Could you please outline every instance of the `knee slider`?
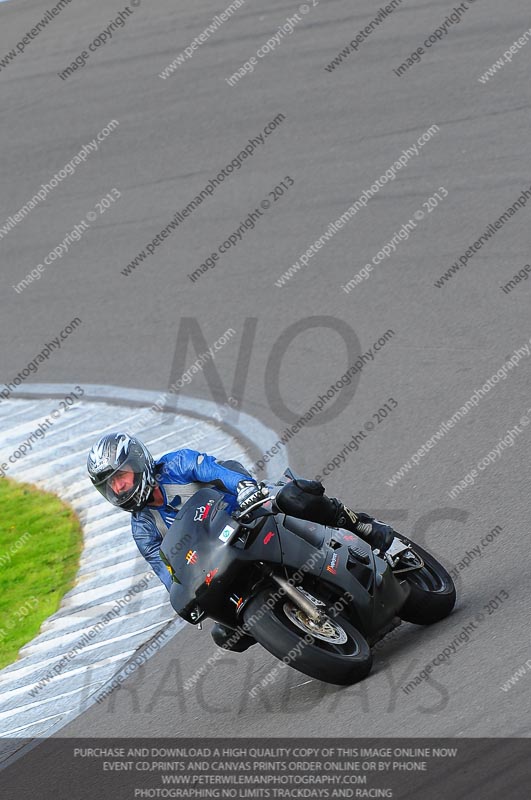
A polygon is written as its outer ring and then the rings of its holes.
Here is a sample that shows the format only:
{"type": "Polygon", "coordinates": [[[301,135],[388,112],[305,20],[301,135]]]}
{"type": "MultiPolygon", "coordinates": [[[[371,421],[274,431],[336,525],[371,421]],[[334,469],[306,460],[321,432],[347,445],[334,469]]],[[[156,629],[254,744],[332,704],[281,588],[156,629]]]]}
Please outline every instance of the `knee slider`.
{"type": "MultiPolygon", "coordinates": [[[[321,494],[313,494],[303,490],[293,481],[282,487],[275,499],[275,503],[282,513],[321,524],[334,526],[337,517],[341,507],[340,502],[321,494]]],[[[304,483],[319,483],[312,481],[304,481],[304,483]]]]}
{"type": "Polygon", "coordinates": [[[293,481],[281,487],[275,498],[276,505],[282,513],[294,516],[299,516],[304,507],[304,494],[293,481]]]}
{"type": "Polygon", "coordinates": [[[322,496],[325,491],[323,484],[320,481],[301,479],[298,478],[293,481],[297,487],[310,494],[318,496],[322,496]]]}

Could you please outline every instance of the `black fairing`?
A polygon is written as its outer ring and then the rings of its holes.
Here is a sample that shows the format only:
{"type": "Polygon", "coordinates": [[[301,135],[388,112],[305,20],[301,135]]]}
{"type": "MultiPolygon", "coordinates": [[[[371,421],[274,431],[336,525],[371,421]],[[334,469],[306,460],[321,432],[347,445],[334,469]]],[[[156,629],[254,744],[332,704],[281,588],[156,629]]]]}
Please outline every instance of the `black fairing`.
{"type": "Polygon", "coordinates": [[[221,493],[213,488],[204,488],[195,494],[183,507],[163,540],[161,556],[174,569],[169,601],[180,616],[193,623],[207,616],[232,627],[238,627],[241,610],[263,585],[276,585],[268,575],[273,570],[283,576],[297,574],[317,590],[320,586],[331,598],[338,598],[348,591],[354,599],[345,606],[345,614],[365,636],[371,636],[386,626],[398,612],[408,595],[407,584],[398,582],[385,560],[375,557],[369,545],[351,533],[282,515],[266,514],[270,505],[256,512],[254,521],[245,525],[239,524],[226,511],[226,503],[221,493]],[[222,531],[230,529],[230,541],[223,541],[222,531]]]}
{"type": "Polygon", "coordinates": [[[274,517],[270,516],[258,521],[254,528],[248,531],[240,526],[226,511],[226,502],[219,491],[206,487],[198,492],[185,503],[163,540],[161,554],[174,570],[173,581],[170,593],[170,602],[179,615],[191,622],[195,622],[207,615],[216,620],[233,626],[238,624],[238,612],[252,585],[260,576],[258,569],[253,570],[250,563],[265,560],[277,564],[281,562],[281,554],[278,533],[274,517]],[[230,529],[230,545],[219,538],[223,531],[230,529]],[[202,508],[210,509],[203,520],[196,518],[202,516],[198,509],[202,508]]]}

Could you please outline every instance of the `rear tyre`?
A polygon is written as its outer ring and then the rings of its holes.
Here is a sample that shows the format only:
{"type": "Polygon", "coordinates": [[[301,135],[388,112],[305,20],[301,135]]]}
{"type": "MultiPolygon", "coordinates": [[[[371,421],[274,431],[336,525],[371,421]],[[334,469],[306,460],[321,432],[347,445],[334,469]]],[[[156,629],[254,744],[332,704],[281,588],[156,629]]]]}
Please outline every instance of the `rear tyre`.
{"type": "MultiPolygon", "coordinates": [[[[420,569],[407,572],[399,573],[400,578],[406,580],[410,589],[410,595],[399,613],[402,620],[421,625],[428,625],[439,621],[449,615],[453,609],[456,599],[456,590],[452,579],[444,567],[428,552],[421,547],[405,537],[398,535],[401,540],[411,544],[413,550],[424,560],[424,566],[420,569]]],[[[401,563],[399,568],[406,565],[401,563]]]]}
{"type": "Polygon", "coordinates": [[[323,623],[316,625],[285,595],[273,602],[272,596],[277,594],[277,590],[269,589],[261,592],[248,604],[243,613],[246,627],[255,639],[266,649],[278,658],[304,674],[322,681],[339,685],[349,685],[358,682],[369,674],[372,664],[372,657],[368,643],[359,631],[355,628],[334,607],[329,607],[315,595],[304,590],[304,595],[328,614],[323,623]],[[270,597],[271,608],[266,604],[270,597]]]}

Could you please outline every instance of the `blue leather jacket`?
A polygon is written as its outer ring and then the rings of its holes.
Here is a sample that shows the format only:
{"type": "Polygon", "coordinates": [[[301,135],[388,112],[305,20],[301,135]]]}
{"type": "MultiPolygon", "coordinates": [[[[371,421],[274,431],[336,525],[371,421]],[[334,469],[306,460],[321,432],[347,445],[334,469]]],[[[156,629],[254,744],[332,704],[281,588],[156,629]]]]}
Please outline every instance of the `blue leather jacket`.
{"type": "Polygon", "coordinates": [[[237,507],[236,499],[237,485],[241,480],[254,480],[250,475],[237,472],[218,463],[213,456],[188,449],[183,449],[165,454],[155,462],[155,474],[164,498],[164,505],[159,507],[147,506],[141,510],[132,514],[132,533],[140,552],[169,591],[171,586],[171,577],[159,554],[159,549],[164,536],[174,520],[181,506],[197,491],[206,485],[211,485],[225,493],[229,513],[237,507]]]}

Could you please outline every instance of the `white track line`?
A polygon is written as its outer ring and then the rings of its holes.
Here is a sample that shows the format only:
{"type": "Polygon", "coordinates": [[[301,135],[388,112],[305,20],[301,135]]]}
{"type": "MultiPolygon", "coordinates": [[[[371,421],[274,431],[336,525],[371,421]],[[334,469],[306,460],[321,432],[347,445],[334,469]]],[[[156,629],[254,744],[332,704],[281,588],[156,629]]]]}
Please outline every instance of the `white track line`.
{"type": "MultiPolygon", "coordinates": [[[[52,670],[66,653],[137,583],[149,574],[149,567],[138,552],[131,535],[128,516],[106,503],[91,485],[86,474],[86,456],[94,440],[107,431],[132,428],[141,418],[145,426],[140,435],[156,456],[173,449],[192,445],[201,434],[201,449],[221,458],[233,458],[247,465],[253,461],[232,432],[256,445],[257,455],[271,445],[276,435],[250,416],[241,413],[228,432],[209,420],[216,408],[212,403],[179,398],[179,411],[168,413],[148,413],[159,393],[98,386],[85,386],[86,396],[58,418],[43,438],[36,439],[30,452],[13,463],[8,459],[58,405],[58,399],[69,393],[72,387],[52,384],[22,385],[19,395],[0,402],[0,461],[9,463],[8,476],[56,493],[72,505],[82,522],[85,544],[75,586],[66,594],[58,611],[44,622],[37,637],[22,649],[16,662],[0,671],[0,761],[16,749],[14,741],[2,748],[1,738],[40,737],[54,733],[93,702],[88,696],[79,704],[79,696],[91,689],[90,695],[96,694],[154,634],[174,620],[166,632],[170,638],[185,625],[169,605],[167,591],[155,577],[94,635],[55,675],[52,670]],[[45,708],[54,709],[55,714],[40,716],[45,708]],[[46,681],[48,670],[53,676],[46,681]]],[[[285,463],[280,457],[275,466],[275,475],[283,470],[285,463]]],[[[38,546],[32,554],[38,568],[38,546]]]]}

